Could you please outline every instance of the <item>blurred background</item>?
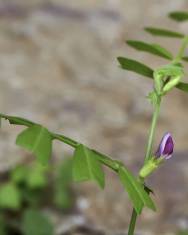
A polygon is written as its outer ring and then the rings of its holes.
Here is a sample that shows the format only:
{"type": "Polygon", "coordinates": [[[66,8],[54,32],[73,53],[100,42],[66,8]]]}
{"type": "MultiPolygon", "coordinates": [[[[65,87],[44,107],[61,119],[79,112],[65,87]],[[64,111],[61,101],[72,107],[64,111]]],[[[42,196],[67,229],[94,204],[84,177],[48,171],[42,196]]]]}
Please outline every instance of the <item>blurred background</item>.
{"type": "MultiPolygon", "coordinates": [[[[136,172],[143,162],[144,154],[148,131],[151,119],[152,109],[146,97],[152,86],[150,81],[140,76],[120,69],[116,60],[116,56],[124,56],[137,59],[155,68],[167,62],[162,59],[143,53],[139,53],[125,45],[125,40],[129,39],[144,40],[148,42],[158,42],[176,54],[181,40],[162,38],[154,38],[141,30],[146,26],[157,26],[187,33],[188,23],[178,24],[165,17],[169,12],[176,10],[188,10],[188,2],[184,0],[80,0],[0,0],[0,104],[2,113],[21,116],[45,125],[51,130],[67,135],[87,145],[124,162],[131,169],[136,172]]],[[[114,235],[126,234],[131,212],[131,206],[122,186],[114,173],[106,169],[106,186],[104,192],[91,182],[79,184],[71,183],[66,160],[72,153],[72,148],[61,143],[54,143],[52,165],[56,169],[57,165],[62,167],[61,173],[54,174],[48,169],[33,172],[32,168],[34,160],[32,155],[15,146],[14,141],[21,127],[9,126],[8,122],[3,122],[0,134],[0,174],[1,184],[9,187],[11,182],[22,185],[24,200],[11,204],[15,198],[2,203],[0,193],[0,213],[3,223],[10,223],[11,228],[9,234],[17,234],[18,220],[23,220],[29,227],[27,219],[31,217],[51,221],[50,227],[46,233],[27,233],[23,234],[48,235],[53,223],[53,234],[63,235],[67,234],[114,235]],[[41,214],[36,215],[36,208],[48,216],[43,218],[41,214]],[[24,172],[32,172],[31,176],[26,177],[24,172]],[[24,211],[32,207],[35,211],[24,211]],[[56,188],[61,188],[60,193],[56,188]]],[[[151,178],[149,183],[155,191],[155,200],[158,207],[157,214],[146,209],[138,221],[138,235],[159,235],[188,234],[188,170],[188,147],[187,110],[188,96],[178,90],[174,90],[164,99],[156,135],[155,148],[164,132],[169,131],[173,134],[175,141],[175,150],[174,157],[158,170],[151,178]]],[[[5,198],[15,194],[15,189],[5,188],[5,198]]]]}

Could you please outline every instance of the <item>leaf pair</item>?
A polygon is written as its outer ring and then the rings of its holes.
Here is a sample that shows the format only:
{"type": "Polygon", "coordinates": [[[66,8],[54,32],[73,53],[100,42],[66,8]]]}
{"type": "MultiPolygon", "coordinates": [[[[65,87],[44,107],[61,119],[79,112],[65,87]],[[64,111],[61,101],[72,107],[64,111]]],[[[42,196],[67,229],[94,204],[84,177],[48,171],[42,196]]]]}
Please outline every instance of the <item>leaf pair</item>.
{"type": "MultiPolygon", "coordinates": [[[[96,181],[103,189],[105,183],[104,180],[104,173],[101,167],[101,165],[98,159],[97,153],[91,150],[85,146],[80,144],[76,149],[74,154],[73,163],[73,176],[74,180],[79,181],[92,180],[96,181]]],[[[140,214],[144,206],[145,206],[153,210],[155,210],[155,206],[152,200],[145,190],[144,191],[144,187],[136,178],[136,177],[123,166],[120,166],[118,172],[119,177],[125,188],[128,194],[130,199],[132,202],[137,213],[138,214],[140,214]]]]}
{"type": "MultiPolygon", "coordinates": [[[[134,40],[129,40],[128,39],[127,44],[137,50],[150,53],[164,58],[169,60],[173,60],[173,55],[166,49],[158,44],[148,43],[142,41],[134,40]]],[[[184,38],[185,36],[184,34],[177,32],[165,29],[152,27],[147,27],[143,29],[154,36],[158,36],[176,38],[184,38]]],[[[187,58],[184,58],[185,62],[187,58]]]]}

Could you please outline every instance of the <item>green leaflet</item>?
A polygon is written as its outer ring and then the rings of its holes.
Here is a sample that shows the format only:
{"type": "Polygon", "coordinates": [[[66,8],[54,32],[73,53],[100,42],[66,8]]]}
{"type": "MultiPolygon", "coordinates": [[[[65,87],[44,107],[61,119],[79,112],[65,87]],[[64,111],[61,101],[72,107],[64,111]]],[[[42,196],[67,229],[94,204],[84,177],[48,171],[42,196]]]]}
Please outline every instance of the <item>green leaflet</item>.
{"type": "Polygon", "coordinates": [[[52,138],[50,132],[45,128],[40,125],[33,125],[22,132],[17,136],[16,143],[17,145],[21,146],[35,154],[38,160],[43,164],[47,164],[48,161],[51,155],[52,149],[52,138]]]}
{"type": "Polygon", "coordinates": [[[23,234],[28,235],[53,235],[54,233],[54,228],[51,222],[48,218],[47,216],[43,215],[40,211],[31,209],[29,209],[24,212],[22,226],[23,234]]]}
{"type": "Polygon", "coordinates": [[[67,210],[68,208],[68,210],[72,208],[74,204],[75,196],[74,198],[74,194],[72,191],[72,166],[73,160],[72,158],[68,158],[64,160],[61,165],[60,164],[56,170],[56,177],[54,183],[54,196],[53,201],[54,199],[54,204],[59,208],[67,210]]]}
{"type": "Polygon", "coordinates": [[[140,51],[148,52],[155,55],[165,58],[169,60],[172,60],[173,58],[172,54],[169,51],[157,44],[152,44],[141,41],[129,40],[128,39],[127,44],[135,49],[139,50],[140,51]]]}
{"type": "Polygon", "coordinates": [[[188,83],[180,82],[177,86],[176,84],[176,88],[177,88],[185,92],[188,92],[188,83]]]}
{"type": "Polygon", "coordinates": [[[148,194],[144,189],[143,185],[140,183],[138,181],[134,175],[130,172],[123,166],[121,166],[118,173],[119,175],[119,177],[126,190],[128,194],[130,199],[132,202],[137,213],[138,214],[140,214],[142,210],[143,206],[145,206],[155,211],[156,211],[156,208],[152,200],[148,194]]]}
{"type": "Polygon", "coordinates": [[[183,60],[187,62],[188,62],[188,56],[183,56],[182,59],[183,60]]]}
{"type": "Polygon", "coordinates": [[[184,34],[177,32],[175,32],[170,30],[158,28],[152,27],[148,27],[144,28],[145,31],[155,36],[171,37],[174,38],[183,38],[184,36],[184,34]]]}
{"type": "Polygon", "coordinates": [[[25,181],[27,178],[27,176],[29,172],[29,167],[24,165],[19,165],[21,166],[17,166],[14,170],[12,170],[10,174],[11,174],[11,181],[15,183],[16,184],[20,184],[24,182],[25,182],[25,181]]]}
{"type": "Polygon", "coordinates": [[[172,19],[178,22],[180,22],[187,21],[188,19],[188,12],[182,11],[176,11],[169,13],[169,15],[168,16],[172,19]]]}
{"type": "Polygon", "coordinates": [[[124,69],[135,72],[141,75],[148,77],[153,78],[153,70],[147,66],[139,62],[138,61],[123,57],[118,57],[117,59],[123,69],[124,69]]]}
{"type": "Polygon", "coordinates": [[[73,178],[75,181],[79,181],[94,180],[98,183],[100,187],[104,188],[105,182],[104,177],[104,173],[102,169],[101,165],[96,156],[96,153],[91,150],[85,146],[81,144],[77,146],[74,153],[73,164],[73,178]]]}
{"type": "Polygon", "coordinates": [[[28,188],[32,189],[31,190],[44,188],[48,184],[48,180],[46,176],[46,169],[43,165],[39,164],[35,164],[37,165],[33,166],[26,176],[25,182],[28,188]]]}
{"type": "Polygon", "coordinates": [[[10,182],[11,183],[7,183],[0,186],[0,208],[12,209],[15,210],[20,208],[21,204],[21,195],[19,190],[15,184],[10,182]]]}

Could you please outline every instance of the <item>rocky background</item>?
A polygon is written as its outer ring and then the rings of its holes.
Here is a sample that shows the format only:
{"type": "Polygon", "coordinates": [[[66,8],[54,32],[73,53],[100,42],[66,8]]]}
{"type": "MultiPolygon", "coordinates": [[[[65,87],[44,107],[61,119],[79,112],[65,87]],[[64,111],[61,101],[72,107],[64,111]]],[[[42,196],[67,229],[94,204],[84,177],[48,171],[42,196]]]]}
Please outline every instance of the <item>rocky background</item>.
{"type": "MultiPolygon", "coordinates": [[[[140,60],[155,68],[164,63],[163,59],[137,52],[125,45],[125,40],[130,39],[146,40],[150,42],[159,42],[176,54],[180,40],[155,38],[143,32],[143,26],[162,26],[177,30],[188,31],[188,23],[178,24],[173,22],[166,17],[168,11],[188,9],[188,2],[184,0],[92,0],[0,0],[0,104],[2,113],[21,116],[43,124],[53,130],[74,138],[115,158],[123,161],[132,169],[136,171],[142,164],[152,110],[146,96],[153,86],[150,81],[134,74],[121,70],[117,65],[116,57],[122,55],[140,60]]],[[[151,177],[150,183],[155,191],[155,200],[158,206],[158,213],[153,213],[146,209],[138,222],[138,233],[145,235],[174,234],[177,230],[188,227],[188,145],[187,110],[188,95],[175,89],[163,102],[156,138],[157,144],[164,132],[168,131],[172,132],[176,142],[174,158],[170,161],[151,177]]],[[[90,182],[75,186],[78,196],[79,214],[64,218],[54,215],[58,230],[66,230],[68,225],[89,223],[94,229],[104,230],[107,234],[125,234],[131,213],[131,206],[128,201],[127,196],[113,172],[106,170],[106,187],[103,192],[90,182]]],[[[0,134],[0,172],[4,172],[16,164],[32,157],[14,145],[15,137],[21,127],[11,127],[4,121],[0,134]]],[[[68,154],[72,154],[72,149],[62,144],[55,144],[53,152],[54,158],[59,159],[68,154]]]]}

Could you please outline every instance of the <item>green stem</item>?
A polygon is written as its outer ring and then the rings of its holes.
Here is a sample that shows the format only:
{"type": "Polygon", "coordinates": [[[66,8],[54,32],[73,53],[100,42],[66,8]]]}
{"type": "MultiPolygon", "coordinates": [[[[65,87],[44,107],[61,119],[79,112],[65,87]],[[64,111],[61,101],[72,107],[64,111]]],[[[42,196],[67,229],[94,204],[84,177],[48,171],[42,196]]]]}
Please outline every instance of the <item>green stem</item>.
{"type": "Polygon", "coordinates": [[[181,46],[178,53],[173,62],[176,63],[180,62],[181,61],[183,56],[184,56],[184,53],[188,43],[188,36],[185,36],[184,38],[181,46]]]}
{"type": "MultiPolygon", "coordinates": [[[[149,135],[147,146],[145,159],[145,163],[151,156],[152,149],[153,143],[154,135],[156,127],[157,121],[159,114],[161,101],[161,97],[159,96],[157,96],[157,101],[154,107],[155,107],[154,113],[153,114],[151,126],[150,130],[149,135]]],[[[133,209],[129,226],[128,235],[134,235],[134,232],[136,224],[137,218],[137,214],[134,208],[133,209]]],[[[143,181],[142,183],[144,183],[143,181]]]]}
{"type": "Polygon", "coordinates": [[[134,208],[133,209],[132,214],[129,226],[128,235],[134,235],[135,225],[136,227],[137,214],[134,208]]]}
{"type": "Polygon", "coordinates": [[[148,141],[147,145],[145,158],[145,162],[148,161],[152,154],[152,149],[154,136],[156,127],[157,121],[159,114],[161,101],[161,97],[159,96],[157,96],[157,100],[158,98],[156,105],[155,104],[155,109],[153,114],[151,126],[150,128],[148,141]]]}

